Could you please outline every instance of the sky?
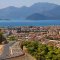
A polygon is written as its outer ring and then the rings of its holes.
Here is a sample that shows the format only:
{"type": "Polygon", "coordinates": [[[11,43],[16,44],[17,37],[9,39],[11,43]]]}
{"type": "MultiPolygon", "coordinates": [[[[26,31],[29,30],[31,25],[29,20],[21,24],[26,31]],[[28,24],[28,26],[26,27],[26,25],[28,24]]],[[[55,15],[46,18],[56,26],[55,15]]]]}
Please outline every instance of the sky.
{"type": "Polygon", "coordinates": [[[30,6],[35,3],[41,2],[45,2],[52,3],[60,5],[60,0],[0,0],[0,9],[5,8],[9,6],[21,7],[22,6],[30,6]]]}

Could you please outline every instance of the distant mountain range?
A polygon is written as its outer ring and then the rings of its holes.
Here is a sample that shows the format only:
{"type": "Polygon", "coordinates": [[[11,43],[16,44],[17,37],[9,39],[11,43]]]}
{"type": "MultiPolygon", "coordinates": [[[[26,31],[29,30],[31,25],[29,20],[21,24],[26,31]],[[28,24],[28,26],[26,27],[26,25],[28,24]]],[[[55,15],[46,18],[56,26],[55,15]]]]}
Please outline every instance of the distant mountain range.
{"type": "Polygon", "coordinates": [[[31,15],[26,18],[26,19],[33,20],[41,20],[50,19],[46,16],[42,15],[38,13],[35,13],[31,15]]]}
{"type": "Polygon", "coordinates": [[[0,9],[0,19],[24,19],[37,20],[43,20],[50,19],[54,19],[58,20],[56,19],[60,20],[60,5],[58,5],[50,3],[35,3],[35,4],[29,7],[24,6],[20,8],[15,7],[11,6],[6,8],[0,9]]]}

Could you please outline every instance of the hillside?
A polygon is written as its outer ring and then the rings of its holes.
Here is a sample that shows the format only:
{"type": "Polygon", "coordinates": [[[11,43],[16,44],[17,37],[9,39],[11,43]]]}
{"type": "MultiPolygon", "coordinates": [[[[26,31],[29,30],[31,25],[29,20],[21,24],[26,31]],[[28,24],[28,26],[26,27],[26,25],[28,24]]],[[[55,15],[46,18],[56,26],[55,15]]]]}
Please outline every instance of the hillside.
{"type": "Polygon", "coordinates": [[[48,19],[48,17],[37,13],[35,13],[31,15],[26,18],[26,19],[33,20],[44,20],[48,19]]]}

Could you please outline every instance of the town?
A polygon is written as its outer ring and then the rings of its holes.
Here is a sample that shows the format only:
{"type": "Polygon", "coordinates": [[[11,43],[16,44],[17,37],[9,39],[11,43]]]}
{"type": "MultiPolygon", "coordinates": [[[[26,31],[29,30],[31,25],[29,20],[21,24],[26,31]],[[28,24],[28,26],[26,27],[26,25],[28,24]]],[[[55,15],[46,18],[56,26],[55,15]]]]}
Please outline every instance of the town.
{"type": "MultiPolygon", "coordinates": [[[[0,46],[1,44],[10,43],[11,45],[9,45],[10,46],[10,51],[9,51],[11,54],[13,54],[12,56],[9,55],[10,57],[7,57],[7,58],[11,58],[13,56],[14,57],[21,55],[21,54],[24,55],[25,53],[23,52],[23,47],[20,46],[21,48],[19,49],[19,44],[22,45],[23,41],[37,41],[43,44],[45,44],[50,46],[54,46],[60,48],[60,26],[39,26],[38,28],[37,26],[19,26],[19,27],[12,27],[13,28],[9,27],[9,28],[0,28],[0,32],[2,32],[4,37],[7,39],[5,41],[3,40],[3,42],[1,43],[1,41],[0,41],[0,46]],[[16,51],[18,52],[15,54],[16,51]],[[15,45],[16,47],[14,47],[15,45]],[[16,50],[13,50],[16,49],[16,50]],[[21,52],[20,52],[21,49],[21,52]],[[6,41],[7,40],[7,42],[6,41]],[[16,43],[14,44],[14,43],[16,43]],[[12,41],[12,42],[11,42],[12,41]],[[14,48],[14,49],[13,48],[14,48]],[[17,50],[18,50],[18,51],[17,50]],[[14,52],[15,51],[15,52],[14,52]]],[[[8,47],[8,46],[7,46],[8,47]]],[[[1,55],[1,54],[0,55],[1,55]]],[[[5,57],[4,57],[5,58],[5,57]]],[[[7,59],[6,60],[7,60],[7,59]]]]}
{"type": "Polygon", "coordinates": [[[19,26],[21,27],[9,28],[1,28],[0,31],[3,32],[7,39],[11,36],[16,36],[14,37],[18,40],[35,40],[40,41],[45,44],[49,43],[50,42],[54,42],[56,46],[59,47],[60,47],[59,43],[60,41],[60,26],[47,26],[43,27],[45,26],[40,27],[32,26],[19,26]],[[56,45],[56,44],[57,44],[58,45],[56,45]]]}

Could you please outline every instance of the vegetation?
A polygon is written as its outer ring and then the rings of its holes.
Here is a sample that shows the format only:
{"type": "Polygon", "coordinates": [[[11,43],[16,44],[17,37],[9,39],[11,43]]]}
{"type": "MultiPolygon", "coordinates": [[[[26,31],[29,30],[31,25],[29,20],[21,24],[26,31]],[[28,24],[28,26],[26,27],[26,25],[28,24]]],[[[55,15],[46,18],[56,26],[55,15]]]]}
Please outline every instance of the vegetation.
{"type": "Polygon", "coordinates": [[[56,48],[58,47],[44,45],[39,42],[35,41],[25,41],[24,44],[25,47],[26,45],[26,49],[27,48],[29,53],[37,59],[35,60],[60,60],[60,48],[56,48]]]}
{"type": "Polygon", "coordinates": [[[6,44],[7,42],[7,41],[5,37],[4,37],[2,32],[0,32],[0,44],[3,44],[1,43],[6,44]]]}
{"type": "Polygon", "coordinates": [[[10,41],[15,41],[16,39],[16,37],[14,36],[9,36],[8,39],[10,41]]]}

